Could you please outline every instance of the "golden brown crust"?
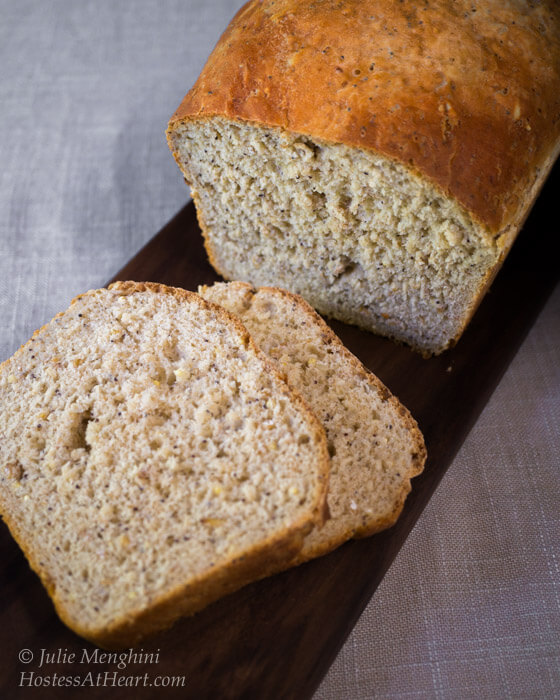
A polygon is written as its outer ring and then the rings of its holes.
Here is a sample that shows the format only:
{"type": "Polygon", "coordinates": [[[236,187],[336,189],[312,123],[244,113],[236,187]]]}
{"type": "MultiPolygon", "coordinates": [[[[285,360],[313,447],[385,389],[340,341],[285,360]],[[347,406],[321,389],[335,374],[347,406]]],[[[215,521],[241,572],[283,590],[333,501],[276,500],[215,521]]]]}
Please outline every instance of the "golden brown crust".
{"type": "Polygon", "coordinates": [[[556,156],[560,139],[560,6],[551,0],[523,5],[510,1],[431,0],[423,3],[388,0],[325,0],[303,3],[299,0],[251,0],[239,11],[226,30],[197,81],[169,123],[171,131],[183,120],[219,116],[277,127],[325,140],[371,150],[397,160],[430,180],[447,195],[456,199],[491,235],[504,237],[500,244],[508,246],[556,156]]]}
{"type": "MultiPolygon", "coordinates": [[[[324,429],[301,396],[287,386],[275,366],[255,345],[245,328],[238,319],[221,307],[206,301],[193,292],[156,283],[127,281],[113,283],[109,288],[120,294],[140,293],[147,290],[162,294],[169,294],[178,299],[198,304],[202,308],[211,309],[220,320],[234,328],[243,344],[263,362],[267,372],[276,377],[285,389],[285,393],[307,417],[320,453],[318,468],[319,475],[313,511],[282,531],[260,542],[242,556],[232,556],[228,561],[205,572],[196,579],[176,588],[157,598],[149,608],[140,609],[114,621],[109,627],[96,628],[83,626],[66,609],[56,590],[56,586],[41,562],[41,558],[6,506],[0,509],[0,514],[22,550],[32,569],[37,573],[51,598],[58,614],[66,625],[85,638],[103,647],[116,648],[134,645],[143,637],[168,627],[180,616],[193,614],[223,595],[235,591],[251,581],[261,577],[261,572],[278,566],[278,561],[290,561],[301,547],[305,536],[314,525],[321,525],[327,516],[326,502],[330,461],[324,429]]],[[[77,303],[82,297],[99,293],[97,289],[73,298],[71,304],[77,303]]],[[[25,345],[0,367],[8,364],[25,349],[25,345]]],[[[33,338],[45,328],[47,324],[34,332],[33,338]]],[[[62,316],[66,312],[60,312],[55,318],[62,316]]]]}

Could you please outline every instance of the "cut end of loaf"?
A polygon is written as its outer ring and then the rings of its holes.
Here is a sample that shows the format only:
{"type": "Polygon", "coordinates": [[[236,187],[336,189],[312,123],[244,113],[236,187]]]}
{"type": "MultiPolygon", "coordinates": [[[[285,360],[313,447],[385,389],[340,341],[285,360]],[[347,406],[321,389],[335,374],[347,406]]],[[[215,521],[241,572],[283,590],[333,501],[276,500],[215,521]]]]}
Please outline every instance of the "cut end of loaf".
{"type": "Polygon", "coordinates": [[[424,354],[440,353],[458,338],[475,308],[478,299],[500,257],[500,246],[485,228],[475,223],[463,208],[401,164],[380,155],[252,123],[207,117],[171,123],[169,141],[178,163],[190,185],[212,263],[226,279],[243,279],[257,286],[279,286],[300,294],[322,313],[406,343],[424,354]]]}
{"type": "Polygon", "coordinates": [[[102,645],[126,645],[246,583],[271,558],[291,558],[312,526],[322,521],[328,469],[325,435],[314,417],[256,348],[239,322],[194,294],[157,285],[126,283],[82,295],[0,367],[0,511],[52,596],[63,620],[80,634],[102,645]]]}

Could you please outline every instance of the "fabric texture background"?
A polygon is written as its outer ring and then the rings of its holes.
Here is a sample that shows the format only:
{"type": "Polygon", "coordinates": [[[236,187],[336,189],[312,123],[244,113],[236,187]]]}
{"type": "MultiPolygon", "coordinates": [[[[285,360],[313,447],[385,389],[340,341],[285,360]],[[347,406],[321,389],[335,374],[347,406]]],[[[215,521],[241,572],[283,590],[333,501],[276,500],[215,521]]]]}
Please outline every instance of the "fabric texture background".
{"type": "MultiPolygon", "coordinates": [[[[195,78],[222,30],[241,4],[238,0],[0,0],[0,360],[4,360],[78,293],[102,285],[185,204],[188,193],[164,140],[166,122],[195,78]]],[[[558,506],[560,435],[560,292],[557,288],[400,553],[317,692],[316,700],[383,698],[560,698],[560,515],[558,506]]]]}

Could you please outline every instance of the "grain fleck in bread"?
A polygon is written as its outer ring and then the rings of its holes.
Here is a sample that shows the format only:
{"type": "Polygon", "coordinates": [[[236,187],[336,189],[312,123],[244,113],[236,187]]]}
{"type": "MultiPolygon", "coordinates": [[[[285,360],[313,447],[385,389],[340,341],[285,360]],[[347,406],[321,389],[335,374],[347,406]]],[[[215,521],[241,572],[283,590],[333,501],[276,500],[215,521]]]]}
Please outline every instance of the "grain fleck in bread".
{"type": "Polygon", "coordinates": [[[225,278],[288,288],[303,295],[318,311],[407,343],[424,354],[439,353],[458,339],[503,261],[557,155],[560,145],[560,3],[555,1],[485,0],[432,0],[425,2],[382,0],[252,0],[241,9],[226,30],[196,82],[169,123],[167,141],[190,187],[212,264],[225,278]]]}
{"type": "Polygon", "coordinates": [[[410,479],[421,472],[426,456],[424,441],[416,423],[407,410],[372,373],[365,369],[318,315],[302,298],[280,289],[266,288],[255,289],[243,282],[230,282],[200,288],[201,295],[208,300],[221,305],[239,317],[255,341],[285,374],[289,384],[302,394],[325,427],[331,456],[331,466],[328,501],[331,518],[321,530],[315,530],[307,536],[302,551],[296,558],[297,563],[326,553],[351,538],[367,536],[393,525],[400,513],[410,488],[410,479]]]}
{"type": "Polygon", "coordinates": [[[86,293],[39,331],[0,368],[0,513],[49,592],[63,621],[79,634],[104,647],[131,646],[145,634],[166,627],[180,615],[195,612],[213,600],[255,578],[272,563],[292,559],[312,526],[323,521],[328,472],[328,455],[324,431],[301,398],[289,389],[269,360],[256,348],[239,320],[192,293],[155,284],[117,283],[110,288],[86,293]]]}

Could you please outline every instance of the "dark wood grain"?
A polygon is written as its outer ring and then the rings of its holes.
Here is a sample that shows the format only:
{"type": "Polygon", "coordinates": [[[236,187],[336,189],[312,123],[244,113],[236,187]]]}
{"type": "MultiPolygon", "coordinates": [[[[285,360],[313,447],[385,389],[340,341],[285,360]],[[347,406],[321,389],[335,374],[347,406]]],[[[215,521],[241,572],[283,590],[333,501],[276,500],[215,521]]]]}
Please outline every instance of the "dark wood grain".
{"type": "MultiPolygon", "coordinates": [[[[349,543],[325,557],[246,588],[218,602],[196,616],[180,621],[169,631],[144,644],[144,651],[159,651],[159,664],[130,664],[115,677],[116,663],[80,664],[84,648],[90,653],[95,648],[74,635],[57,618],[48,598],[3,524],[0,531],[0,601],[0,697],[60,698],[79,694],[88,698],[167,697],[200,698],[310,698],[418,518],[558,280],[558,266],[552,251],[560,233],[552,212],[560,177],[557,166],[504,266],[458,346],[439,357],[425,360],[404,347],[333,321],[332,326],[350,348],[412,410],[425,436],[429,456],[424,473],[414,481],[412,490],[397,526],[369,539],[349,543]],[[85,678],[88,672],[107,674],[105,687],[60,688],[19,686],[22,671],[85,678]],[[37,668],[37,661],[27,664],[18,661],[18,652],[25,647],[39,657],[42,650],[76,652],[76,662],[52,664],[47,670],[37,668]],[[113,678],[145,674],[147,683],[156,683],[156,676],[185,676],[183,688],[113,687],[113,678]]],[[[113,278],[158,281],[191,289],[218,279],[206,260],[192,205],[188,205],[113,278]]]]}

